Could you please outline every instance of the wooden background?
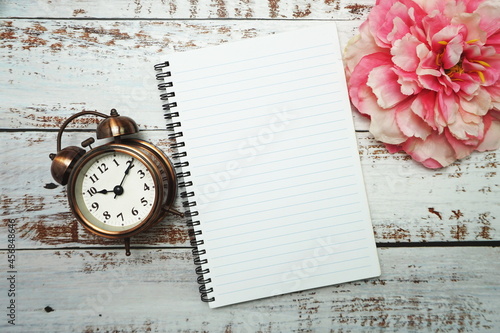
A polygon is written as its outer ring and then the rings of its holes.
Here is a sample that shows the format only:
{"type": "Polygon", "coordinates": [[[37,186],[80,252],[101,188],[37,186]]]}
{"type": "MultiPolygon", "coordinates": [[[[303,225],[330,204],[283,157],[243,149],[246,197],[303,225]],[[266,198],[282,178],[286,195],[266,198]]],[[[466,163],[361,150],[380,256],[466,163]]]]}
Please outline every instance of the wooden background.
{"type": "MultiPolygon", "coordinates": [[[[403,154],[390,154],[367,133],[367,121],[354,114],[360,152],[382,269],[381,278],[289,294],[212,310],[199,299],[186,227],[180,218],[167,218],[151,231],[132,239],[132,256],[126,257],[121,243],[92,237],[71,217],[64,187],[55,184],[51,177],[48,154],[56,151],[56,131],[66,117],[85,109],[107,112],[112,108],[135,119],[142,130],[140,136],[169,151],[152,65],[168,59],[168,54],[312,26],[326,20],[336,20],[343,46],[351,38],[374,4],[374,0],[209,0],[149,0],[81,1],[59,0],[0,0],[0,147],[1,151],[0,302],[0,330],[6,332],[363,332],[385,331],[469,332],[500,331],[500,193],[499,156],[497,152],[477,153],[444,169],[434,171],[423,168],[403,154]],[[16,326],[8,325],[8,227],[9,220],[16,223],[16,326]]],[[[76,144],[94,134],[94,118],[77,121],[63,138],[63,146],[76,144]]]]}

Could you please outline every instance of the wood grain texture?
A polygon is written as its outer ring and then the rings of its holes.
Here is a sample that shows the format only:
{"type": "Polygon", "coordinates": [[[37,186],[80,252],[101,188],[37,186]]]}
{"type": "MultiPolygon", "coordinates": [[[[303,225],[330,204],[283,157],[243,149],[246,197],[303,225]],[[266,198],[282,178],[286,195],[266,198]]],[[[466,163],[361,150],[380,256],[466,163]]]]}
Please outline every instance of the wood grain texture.
{"type": "MultiPolygon", "coordinates": [[[[105,111],[114,108],[123,113],[132,114],[142,129],[158,129],[164,126],[153,65],[168,60],[168,54],[261,36],[302,28],[324,23],[320,22],[286,21],[275,23],[271,21],[104,21],[81,20],[4,20],[0,21],[0,72],[2,76],[0,83],[0,128],[28,128],[49,129],[58,128],[67,116],[84,109],[105,111]]],[[[354,35],[359,22],[339,22],[340,39],[343,46],[354,35]]],[[[367,120],[355,113],[356,129],[368,130],[367,120]]],[[[80,123],[80,127],[85,127],[86,123],[80,123]]]]}
{"type": "MultiPolygon", "coordinates": [[[[403,154],[389,154],[382,145],[376,142],[369,133],[358,133],[358,143],[376,238],[377,242],[485,241],[500,240],[500,174],[498,170],[499,153],[476,153],[444,169],[435,171],[424,168],[403,154]]],[[[15,219],[19,225],[19,244],[22,248],[81,247],[109,245],[122,246],[120,241],[106,240],[90,235],[71,217],[64,187],[55,185],[50,174],[50,161],[48,154],[55,151],[56,132],[0,132],[0,146],[4,166],[0,169],[3,222],[0,226],[0,234],[6,234],[7,219],[15,219]],[[30,163],[26,163],[26,156],[30,156],[30,163]]],[[[146,233],[133,238],[132,245],[141,246],[188,246],[188,238],[184,220],[176,217],[167,217],[161,224],[146,233]]],[[[141,138],[151,141],[170,155],[167,131],[142,131],[141,138]]],[[[77,144],[89,137],[94,136],[93,132],[68,132],[63,137],[63,146],[77,144]]],[[[5,248],[6,238],[1,237],[0,248],[5,248]]],[[[177,209],[182,209],[179,198],[176,203],[177,209]]]]}
{"type": "MultiPolygon", "coordinates": [[[[500,181],[498,152],[476,153],[442,170],[427,170],[402,154],[390,154],[367,133],[368,121],[354,113],[361,159],[377,242],[418,245],[410,248],[378,248],[383,273],[380,278],[295,293],[212,310],[200,301],[185,224],[181,218],[167,218],[151,230],[132,239],[132,256],[125,257],[122,243],[95,237],[86,232],[70,215],[64,187],[55,185],[50,175],[48,153],[54,152],[56,131],[67,117],[83,109],[105,111],[114,108],[134,118],[142,129],[141,136],[170,153],[152,66],[168,59],[169,54],[297,29],[333,20],[337,22],[342,47],[352,38],[376,0],[161,0],[72,1],[68,0],[0,0],[0,203],[0,268],[3,272],[0,287],[0,307],[5,308],[7,300],[7,222],[12,219],[16,224],[16,282],[17,326],[9,326],[1,311],[0,332],[382,332],[498,332],[500,328],[499,248],[487,246],[500,238],[500,181]],[[451,242],[455,244],[473,240],[478,247],[426,247],[431,242],[451,242]]],[[[96,120],[88,117],[70,126],[80,130],[65,133],[62,145],[77,144],[92,135],[96,120]]],[[[307,274],[307,268],[290,267],[296,274],[307,274]]]]}
{"type": "Polygon", "coordinates": [[[40,332],[277,332],[371,332],[387,331],[436,332],[495,332],[500,326],[500,293],[497,280],[500,248],[447,248],[419,249],[416,256],[414,249],[397,248],[379,249],[383,274],[380,278],[305,291],[214,309],[200,302],[189,250],[138,250],[130,258],[117,251],[71,250],[26,251],[19,253],[18,290],[18,326],[7,327],[5,321],[0,321],[0,330],[12,332],[26,332],[34,329],[40,332]]]}
{"type": "Polygon", "coordinates": [[[218,19],[320,19],[354,20],[363,18],[373,5],[374,1],[370,0],[298,0],[294,1],[278,0],[210,0],[206,1],[196,0],[183,1],[179,0],[164,0],[160,1],[148,0],[117,0],[110,2],[104,2],[95,0],[89,1],[53,0],[18,0],[8,2],[2,9],[0,13],[1,17],[31,17],[58,18],[62,17],[75,18],[136,18],[191,19],[203,18],[218,19]]]}

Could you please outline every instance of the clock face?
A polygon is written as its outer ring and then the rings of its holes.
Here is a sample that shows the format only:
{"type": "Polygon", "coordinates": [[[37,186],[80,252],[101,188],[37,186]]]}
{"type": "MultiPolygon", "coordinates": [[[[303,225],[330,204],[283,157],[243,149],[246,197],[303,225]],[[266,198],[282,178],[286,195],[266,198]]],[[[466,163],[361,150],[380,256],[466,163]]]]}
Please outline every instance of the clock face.
{"type": "Polygon", "coordinates": [[[155,182],[154,169],[141,156],[127,151],[112,150],[103,152],[93,157],[82,166],[76,178],[73,193],[78,209],[86,220],[99,229],[114,232],[123,232],[134,228],[149,218],[153,212],[160,190],[155,182]]]}

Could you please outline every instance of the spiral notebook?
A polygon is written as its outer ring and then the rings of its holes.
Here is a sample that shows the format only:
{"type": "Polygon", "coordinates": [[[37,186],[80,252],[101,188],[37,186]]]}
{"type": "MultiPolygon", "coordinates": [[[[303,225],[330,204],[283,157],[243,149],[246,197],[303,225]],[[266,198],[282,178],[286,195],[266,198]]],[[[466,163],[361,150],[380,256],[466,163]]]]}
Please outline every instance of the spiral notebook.
{"type": "Polygon", "coordinates": [[[194,258],[202,300],[215,307],[276,295],[379,276],[380,270],[363,180],[336,28],[333,23],[316,27],[236,42],[193,51],[170,54],[166,62],[156,65],[160,95],[171,135],[175,140],[179,185],[191,232],[194,258]]]}

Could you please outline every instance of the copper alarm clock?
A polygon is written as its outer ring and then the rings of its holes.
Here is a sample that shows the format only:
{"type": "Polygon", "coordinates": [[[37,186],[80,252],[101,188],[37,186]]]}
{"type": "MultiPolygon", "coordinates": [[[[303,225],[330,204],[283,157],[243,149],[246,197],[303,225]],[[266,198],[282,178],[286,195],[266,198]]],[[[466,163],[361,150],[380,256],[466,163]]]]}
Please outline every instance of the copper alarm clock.
{"type": "Polygon", "coordinates": [[[62,124],[57,137],[57,154],[49,154],[52,160],[51,171],[53,178],[59,183],[67,186],[67,196],[71,210],[77,220],[89,231],[102,237],[125,240],[126,254],[130,256],[130,237],[148,229],[163,219],[168,213],[183,215],[172,207],[176,196],[177,182],[174,166],[167,156],[157,147],[146,141],[123,137],[138,132],[138,126],[131,118],[119,115],[113,108],[110,115],[92,111],[83,111],[70,117],[62,124]],[[82,147],[71,146],[61,149],[61,136],[67,125],[76,118],[89,115],[105,118],[98,125],[96,131],[97,139],[113,138],[113,141],[92,149],[94,139],[90,138],[82,142],[82,147]],[[90,147],[88,151],[82,148],[90,147]]]}

